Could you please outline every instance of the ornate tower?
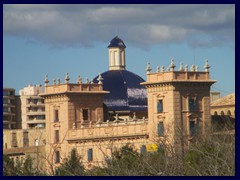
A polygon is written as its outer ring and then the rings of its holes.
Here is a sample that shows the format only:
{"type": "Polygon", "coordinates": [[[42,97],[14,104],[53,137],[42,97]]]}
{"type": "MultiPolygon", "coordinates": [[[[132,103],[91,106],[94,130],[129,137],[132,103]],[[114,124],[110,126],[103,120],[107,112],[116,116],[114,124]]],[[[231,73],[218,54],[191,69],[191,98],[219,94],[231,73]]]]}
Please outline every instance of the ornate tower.
{"type": "Polygon", "coordinates": [[[117,36],[116,37],[112,39],[108,47],[109,51],[109,70],[125,70],[126,65],[125,56],[125,49],[126,47],[123,41],[117,36]]]}
{"type": "Polygon", "coordinates": [[[147,81],[141,84],[147,88],[148,98],[148,112],[149,126],[148,130],[150,139],[158,139],[160,143],[162,142],[166,143],[178,151],[183,152],[187,148],[189,143],[196,137],[205,133],[210,124],[211,117],[210,114],[210,86],[217,81],[211,80],[209,76],[209,69],[210,67],[207,60],[204,67],[205,71],[199,71],[197,66],[191,66],[189,72],[187,64],[184,69],[181,63],[179,70],[174,70],[175,66],[173,58],[169,67],[164,70],[164,67],[158,68],[156,73],[150,73],[151,69],[149,63],[147,67],[147,81]]]}

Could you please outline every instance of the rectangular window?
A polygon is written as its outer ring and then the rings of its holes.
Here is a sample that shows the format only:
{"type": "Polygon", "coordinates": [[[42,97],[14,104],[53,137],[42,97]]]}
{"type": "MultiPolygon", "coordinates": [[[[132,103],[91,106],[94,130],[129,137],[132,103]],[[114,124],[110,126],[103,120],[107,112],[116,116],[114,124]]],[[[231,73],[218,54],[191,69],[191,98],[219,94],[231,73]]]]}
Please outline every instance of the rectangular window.
{"type": "Polygon", "coordinates": [[[163,136],[164,134],[164,127],[163,122],[159,122],[157,126],[157,130],[158,136],[163,136]]]}
{"type": "Polygon", "coordinates": [[[162,113],[163,111],[163,101],[162,100],[158,100],[157,105],[157,111],[158,113],[162,113]]]}
{"type": "Polygon", "coordinates": [[[88,161],[92,161],[93,159],[93,150],[92,149],[88,149],[87,153],[88,155],[88,161]]]}
{"type": "Polygon", "coordinates": [[[59,143],[59,130],[55,130],[55,143],[59,143]]]}
{"type": "Polygon", "coordinates": [[[189,128],[190,136],[194,136],[197,132],[197,129],[195,121],[190,120],[189,123],[189,128]]]}
{"type": "Polygon", "coordinates": [[[58,163],[60,163],[60,153],[61,152],[57,151],[55,153],[55,161],[56,165],[58,163]]]}
{"type": "Polygon", "coordinates": [[[17,135],[14,131],[12,134],[12,147],[17,147],[17,135]]]}
{"type": "Polygon", "coordinates": [[[37,115],[36,118],[38,120],[45,120],[45,115],[37,115]]]}
{"type": "Polygon", "coordinates": [[[37,104],[38,100],[36,99],[32,99],[32,103],[35,104],[37,104]]]}
{"type": "Polygon", "coordinates": [[[4,107],[3,110],[3,112],[10,112],[8,107],[4,107]]]}
{"type": "Polygon", "coordinates": [[[54,110],[54,122],[59,122],[59,111],[58,110],[54,110]]]}
{"type": "Polygon", "coordinates": [[[10,92],[8,91],[3,91],[3,96],[9,96],[10,94],[10,92]]]}
{"type": "Polygon", "coordinates": [[[196,98],[189,98],[189,111],[196,111],[197,109],[197,107],[196,98]]]}
{"type": "Polygon", "coordinates": [[[28,132],[23,132],[23,147],[28,147],[29,145],[29,143],[28,132]]]}
{"type": "Polygon", "coordinates": [[[7,99],[3,99],[3,104],[8,104],[9,102],[9,100],[7,99]]]}
{"type": "Polygon", "coordinates": [[[88,120],[88,109],[83,109],[83,120],[88,120]]]}

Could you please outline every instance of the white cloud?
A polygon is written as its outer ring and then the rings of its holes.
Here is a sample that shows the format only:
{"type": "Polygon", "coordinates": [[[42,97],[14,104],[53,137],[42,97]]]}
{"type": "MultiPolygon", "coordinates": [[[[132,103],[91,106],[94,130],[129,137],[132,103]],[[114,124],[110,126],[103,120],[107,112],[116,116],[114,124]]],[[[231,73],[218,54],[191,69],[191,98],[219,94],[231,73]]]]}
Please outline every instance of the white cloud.
{"type": "Polygon", "coordinates": [[[140,47],[161,43],[178,42],[186,40],[192,47],[216,46],[234,44],[235,34],[235,6],[233,5],[150,5],[67,5],[28,5],[21,4],[17,5],[3,5],[3,29],[5,35],[26,37],[55,46],[76,46],[74,45],[90,46],[99,41],[108,41],[114,36],[119,33],[122,38],[127,37],[128,44],[133,44],[140,47]],[[201,36],[208,38],[207,43],[203,43],[201,36]]]}

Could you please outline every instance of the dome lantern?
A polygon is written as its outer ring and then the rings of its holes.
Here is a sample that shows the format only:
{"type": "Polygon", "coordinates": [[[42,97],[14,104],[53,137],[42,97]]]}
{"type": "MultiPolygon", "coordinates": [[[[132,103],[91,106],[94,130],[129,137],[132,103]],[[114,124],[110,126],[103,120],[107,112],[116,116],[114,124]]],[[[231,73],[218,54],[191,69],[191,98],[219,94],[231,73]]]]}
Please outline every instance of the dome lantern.
{"type": "Polygon", "coordinates": [[[123,41],[117,36],[110,41],[108,48],[109,56],[109,70],[125,70],[126,65],[125,56],[125,49],[126,47],[123,41]]]}

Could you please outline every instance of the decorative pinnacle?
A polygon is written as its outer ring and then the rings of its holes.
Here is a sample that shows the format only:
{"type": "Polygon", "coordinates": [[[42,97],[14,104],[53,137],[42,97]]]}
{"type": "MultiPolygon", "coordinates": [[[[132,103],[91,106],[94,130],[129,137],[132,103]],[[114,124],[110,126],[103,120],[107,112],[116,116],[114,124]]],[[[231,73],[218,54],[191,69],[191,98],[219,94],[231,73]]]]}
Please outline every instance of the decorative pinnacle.
{"type": "Polygon", "coordinates": [[[53,84],[56,85],[56,79],[53,79],[53,84]]]}
{"type": "Polygon", "coordinates": [[[185,68],[185,69],[183,70],[188,71],[188,65],[186,63],[185,68]]]}
{"type": "Polygon", "coordinates": [[[136,118],[136,114],[137,113],[133,112],[133,120],[134,120],[138,119],[136,118]]]}
{"type": "Polygon", "coordinates": [[[148,61],[147,65],[147,69],[146,67],[147,74],[150,74],[151,69],[152,70],[150,66],[150,63],[148,61]]]}
{"type": "Polygon", "coordinates": [[[80,84],[82,84],[82,79],[80,75],[78,75],[77,83],[80,84]]]}
{"type": "Polygon", "coordinates": [[[100,73],[99,74],[99,75],[97,79],[98,80],[98,84],[104,84],[102,83],[103,79],[100,73]]]}
{"type": "Polygon", "coordinates": [[[160,71],[159,65],[158,67],[157,65],[156,73],[159,73],[160,71]]]}
{"type": "Polygon", "coordinates": [[[90,83],[89,82],[89,80],[87,76],[86,78],[86,84],[90,83]]]}
{"type": "Polygon", "coordinates": [[[199,67],[197,66],[195,66],[195,71],[199,71],[199,67]]]}
{"type": "Polygon", "coordinates": [[[49,82],[47,73],[45,76],[45,81],[44,79],[45,86],[47,86],[49,82]]]}
{"type": "Polygon", "coordinates": [[[66,73],[65,79],[65,83],[68,83],[70,79],[69,74],[70,73],[66,73]]]}
{"type": "Polygon", "coordinates": [[[161,66],[161,72],[164,72],[164,66],[161,66]]]}
{"type": "Polygon", "coordinates": [[[60,82],[60,78],[58,78],[58,84],[62,83],[60,82]]]}
{"type": "Polygon", "coordinates": [[[208,59],[205,60],[205,65],[204,66],[205,72],[209,72],[210,66],[208,63],[208,59]]]}
{"type": "Polygon", "coordinates": [[[190,71],[195,71],[195,65],[193,65],[190,67],[190,71]]]}
{"type": "Polygon", "coordinates": [[[176,67],[174,63],[174,59],[172,57],[170,65],[170,71],[174,71],[175,66],[176,67]]]}
{"type": "Polygon", "coordinates": [[[180,63],[179,71],[183,71],[184,70],[183,67],[183,63],[180,63]]]}

